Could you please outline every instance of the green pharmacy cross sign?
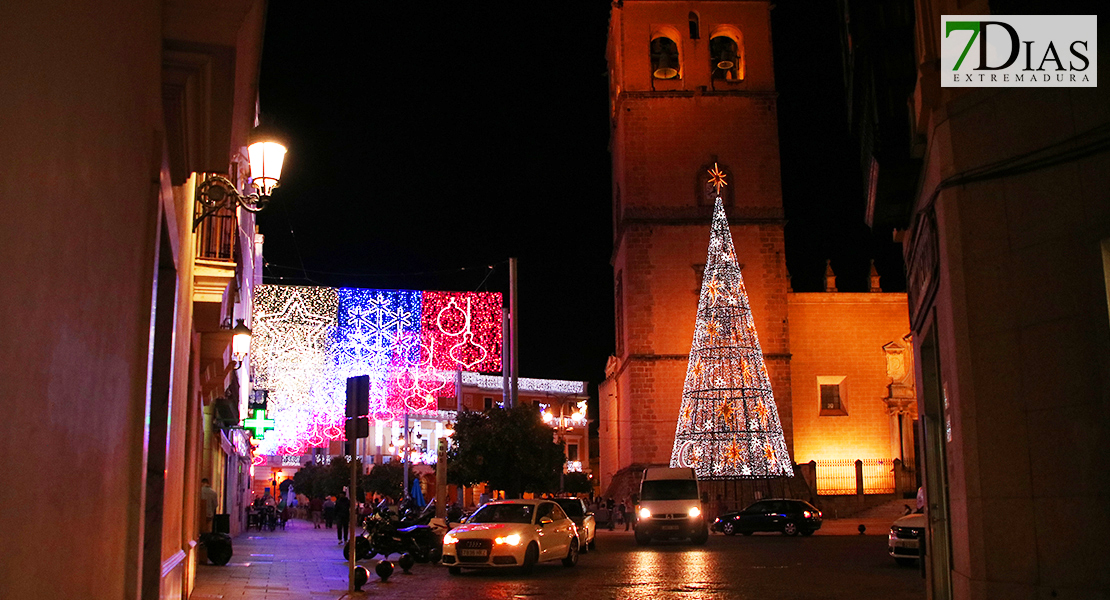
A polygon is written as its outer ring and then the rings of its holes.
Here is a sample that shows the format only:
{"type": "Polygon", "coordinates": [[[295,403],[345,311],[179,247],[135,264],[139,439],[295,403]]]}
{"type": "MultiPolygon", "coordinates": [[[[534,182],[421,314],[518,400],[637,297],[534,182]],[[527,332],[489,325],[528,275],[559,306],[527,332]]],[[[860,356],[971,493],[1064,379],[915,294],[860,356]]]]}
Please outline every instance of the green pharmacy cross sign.
{"type": "Polygon", "coordinates": [[[265,411],[256,409],[252,411],[252,417],[244,420],[242,425],[246,429],[250,429],[253,433],[253,437],[260,439],[264,439],[266,430],[274,430],[276,421],[265,416],[265,411]]]}

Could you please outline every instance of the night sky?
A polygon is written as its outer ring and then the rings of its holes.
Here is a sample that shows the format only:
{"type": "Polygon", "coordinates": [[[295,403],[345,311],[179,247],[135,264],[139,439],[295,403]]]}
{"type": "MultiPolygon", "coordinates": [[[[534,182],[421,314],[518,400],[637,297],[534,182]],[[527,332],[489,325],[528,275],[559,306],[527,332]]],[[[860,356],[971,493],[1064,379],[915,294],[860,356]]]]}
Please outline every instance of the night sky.
{"type": "MultiPolygon", "coordinates": [[[[278,0],[269,4],[260,87],[262,118],[285,132],[290,142],[286,166],[270,207],[259,216],[269,283],[412,289],[483,290],[508,292],[508,257],[519,257],[521,376],[598,381],[614,348],[611,266],[612,233],[606,45],[608,1],[533,3],[463,1],[443,4],[361,3],[359,8],[321,9],[319,4],[278,0]]],[[[822,290],[825,259],[831,257],[841,291],[866,291],[869,258],[877,257],[886,292],[904,289],[898,252],[887,231],[872,233],[863,222],[864,203],[858,166],[848,136],[834,2],[779,5],[772,13],[779,114],[788,265],[796,292],[822,290]]]]}

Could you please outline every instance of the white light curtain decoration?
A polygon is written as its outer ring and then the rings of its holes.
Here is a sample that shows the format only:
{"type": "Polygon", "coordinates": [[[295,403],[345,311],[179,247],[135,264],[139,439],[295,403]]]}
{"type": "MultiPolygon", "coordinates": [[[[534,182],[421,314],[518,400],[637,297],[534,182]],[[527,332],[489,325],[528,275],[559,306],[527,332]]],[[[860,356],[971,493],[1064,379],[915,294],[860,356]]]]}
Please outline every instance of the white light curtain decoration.
{"type": "Polygon", "coordinates": [[[255,389],[268,389],[269,417],[275,421],[275,429],[267,433],[260,442],[258,455],[302,454],[307,446],[322,445],[325,439],[336,439],[343,432],[337,429],[345,410],[345,376],[341,390],[338,383],[341,372],[332,356],[332,348],[336,330],[339,301],[337,290],[333,288],[265,285],[255,287],[255,311],[251,354],[255,389]]]}
{"type": "Polygon", "coordinates": [[[790,476],[793,472],[762,352],[759,344],[748,298],[736,256],[722,200],[718,197],[715,203],[707,261],[700,294],[695,330],[670,465],[674,467],[694,467],[700,479],[724,479],[790,476]]]}

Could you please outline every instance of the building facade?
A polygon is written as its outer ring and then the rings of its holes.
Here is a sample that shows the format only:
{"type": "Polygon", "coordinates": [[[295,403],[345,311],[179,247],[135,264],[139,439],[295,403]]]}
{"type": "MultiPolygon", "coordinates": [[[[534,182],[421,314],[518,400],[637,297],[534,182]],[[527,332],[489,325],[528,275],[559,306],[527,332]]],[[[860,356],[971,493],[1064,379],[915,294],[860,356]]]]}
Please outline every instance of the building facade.
{"type": "MultiPolygon", "coordinates": [[[[908,270],[909,313],[913,332],[929,528],[926,539],[927,590],[929,598],[1105,597],[1110,587],[1110,553],[1104,541],[1110,533],[1110,521],[1102,516],[1076,521],[1107,506],[1110,433],[1110,195],[1110,156],[1104,152],[1110,124],[1110,96],[1105,88],[943,88],[938,71],[941,15],[1043,14],[1046,7],[1019,2],[924,0],[916,2],[916,84],[910,102],[914,133],[924,150],[920,184],[907,217],[904,253],[908,270]]],[[[1065,1],[1051,6],[1052,13],[1095,15],[1098,5],[1065,1]]]]}
{"type": "MultiPolygon", "coordinates": [[[[35,448],[35,468],[20,470],[0,493],[4,506],[17,507],[0,518],[0,598],[186,598],[191,590],[197,557],[199,480],[209,472],[202,459],[205,427],[203,371],[224,372],[217,357],[230,354],[207,335],[201,316],[210,300],[198,299],[207,267],[193,226],[196,184],[209,172],[242,179],[233,166],[256,119],[257,81],[265,8],[263,1],[47,2],[0,5],[0,18],[11,31],[0,44],[5,60],[0,68],[6,91],[0,98],[0,200],[6,211],[0,227],[1,300],[6,312],[0,323],[0,399],[5,415],[4,450],[14,457],[35,448]]],[[[223,396],[236,376],[211,377],[212,386],[223,396]]],[[[226,273],[211,292],[222,296],[236,276],[226,273]]],[[[253,238],[253,221],[241,217],[238,226],[253,238]]],[[[245,266],[236,258],[236,267],[219,267],[231,274],[245,266]]]]}
{"type": "MultiPolygon", "coordinates": [[[[405,419],[383,421],[370,419],[369,437],[356,441],[356,451],[367,471],[375,465],[407,458],[433,480],[431,469],[421,469],[418,465],[433,465],[437,460],[438,440],[447,439],[450,445],[451,428],[459,410],[480,411],[504,407],[501,376],[469,372],[459,374],[462,383],[461,404],[453,397],[440,398],[439,410],[433,413],[412,413],[405,419]]],[[[593,480],[594,474],[589,461],[590,451],[589,422],[586,416],[586,406],[589,396],[586,382],[529,378],[518,378],[518,397],[521,404],[533,406],[544,414],[543,418],[552,428],[553,441],[564,443],[565,456],[564,473],[582,472],[593,480]]],[[[345,442],[336,441],[303,456],[259,456],[253,472],[253,491],[257,494],[293,475],[301,466],[310,463],[329,464],[331,457],[343,455],[345,442]]],[[[425,493],[426,498],[431,497],[434,493],[425,493]]]]}
{"type": "Polygon", "coordinates": [[[896,352],[904,361],[909,353],[905,293],[882,293],[875,276],[869,293],[837,293],[831,269],[826,293],[793,293],[786,270],[774,75],[772,63],[769,2],[653,2],[628,0],[613,4],[609,34],[614,230],[613,253],[616,347],[599,390],[599,476],[602,491],[643,466],[669,463],[693,333],[702,273],[706,259],[712,205],[717,193],[706,175],[711,168],[724,173],[728,185],[720,189],[789,452],[795,462],[817,461],[817,491],[836,492],[822,483],[821,473],[833,477],[843,461],[872,460],[889,471],[890,460],[912,460],[913,386],[905,382],[905,370],[888,369],[888,357],[896,352]],[[821,408],[836,395],[836,409],[821,408]],[[890,400],[895,382],[899,401],[890,400]]]}

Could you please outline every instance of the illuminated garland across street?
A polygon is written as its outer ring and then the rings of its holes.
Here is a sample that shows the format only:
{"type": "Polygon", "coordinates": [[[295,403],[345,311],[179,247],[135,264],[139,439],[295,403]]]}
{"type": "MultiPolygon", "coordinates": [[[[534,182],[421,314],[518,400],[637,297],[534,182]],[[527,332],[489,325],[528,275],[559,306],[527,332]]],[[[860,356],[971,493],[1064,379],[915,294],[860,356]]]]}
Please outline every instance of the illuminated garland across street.
{"type": "Polygon", "coordinates": [[[695,329],[670,465],[674,467],[693,467],[701,479],[726,479],[789,476],[793,473],[763,356],[759,343],[748,298],[737,260],[722,200],[718,197],[715,203],[710,243],[699,301],[695,329]]]}
{"type": "MultiPolygon", "coordinates": [[[[554,394],[586,394],[586,382],[578,381],[518,378],[518,390],[525,392],[530,392],[554,394]]],[[[472,385],[481,389],[502,390],[502,376],[496,375],[487,375],[471,372],[464,372],[461,379],[465,385],[472,385]]]]}
{"type": "Polygon", "coordinates": [[[370,407],[372,420],[391,421],[406,413],[426,414],[438,411],[438,398],[455,396],[455,370],[500,372],[502,294],[262,285],[255,292],[251,356],[254,388],[269,390],[268,415],[275,427],[260,442],[258,453],[265,455],[302,455],[308,447],[322,447],[331,440],[342,440],[347,377],[368,374],[371,380],[370,407]]]}

